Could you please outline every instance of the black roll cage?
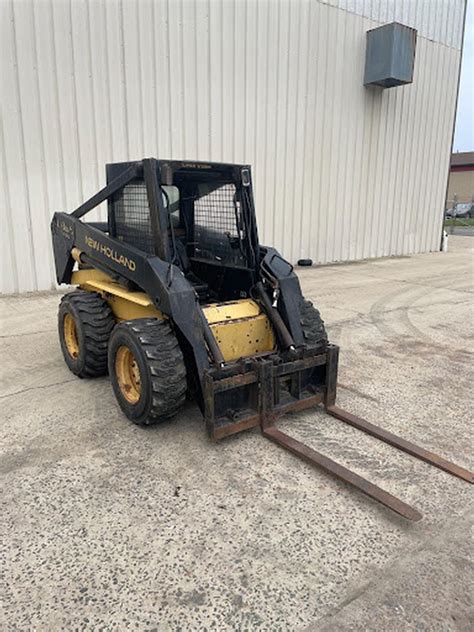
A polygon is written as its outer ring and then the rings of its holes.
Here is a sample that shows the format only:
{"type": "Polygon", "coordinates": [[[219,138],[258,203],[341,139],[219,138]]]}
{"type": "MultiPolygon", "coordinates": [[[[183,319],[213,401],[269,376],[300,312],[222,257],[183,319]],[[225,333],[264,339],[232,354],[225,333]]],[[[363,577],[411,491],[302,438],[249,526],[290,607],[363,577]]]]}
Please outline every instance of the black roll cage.
{"type": "Polygon", "coordinates": [[[186,206],[185,200],[196,200],[196,185],[202,183],[210,184],[214,181],[217,187],[230,182],[236,186],[236,194],[241,205],[245,236],[245,243],[241,245],[248,269],[256,270],[259,259],[259,245],[253,200],[253,192],[249,166],[220,163],[211,163],[159,160],[151,158],[140,161],[108,164],[106,169],[107,185],[93,197],[75,210],[72,215],[79,219],[103,201],[108,200],[108,223],[111,236],[114,236],[113,196],[128,184],[139,178],[143,178],[147,192],[153,241],[155,245],[155,255],[164,261],[171,262],[176,259],[176,252],[171,252],[169,234],[171,238],[171,244],[175,243],[174,228],[170,220],[169,209],[163,204],[162,186],[176,186],[180,192],[180,213],[187,231],[194,220],[186,206]]]}

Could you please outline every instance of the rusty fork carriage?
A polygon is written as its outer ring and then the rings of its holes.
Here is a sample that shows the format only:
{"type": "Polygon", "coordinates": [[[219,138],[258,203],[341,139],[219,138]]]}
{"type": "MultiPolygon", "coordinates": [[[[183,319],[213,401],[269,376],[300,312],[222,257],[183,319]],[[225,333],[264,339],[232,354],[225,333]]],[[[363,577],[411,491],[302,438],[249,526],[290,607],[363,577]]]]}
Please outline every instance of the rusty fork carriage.
{"type": "MultiPolygon", "coordinates": [[[[418,521],[423,517],[420,512],[393,495],[340,464],[278,429],[275,425],[278,417],[288,412],[296,412],[323,404],[328,414],[394,447],[472,484],[474,480],[474,474],[442,457],[373,424],[343,409],[336,405],[336,394],[339,350],[337,345],[329,344],[325,352],[282,362],[280,356],[255,358],[247,362],[243,361],[225,370],[215,369],[207,372],[204,391],[206,424],[209,435],[217,441],[225,437],[259,425],[262,435],[311,464],[316,466],[362,492],[408,520],[418,521]],[[219,398],[233,390],[237,397],[251,403],[246,412],[221,407],[219,398]],[[315,373],[320,380],[307,380],[308,373],[315,373]]],[[[227,407],[229,402],[228,397],[224,400],[227,407]]]]}

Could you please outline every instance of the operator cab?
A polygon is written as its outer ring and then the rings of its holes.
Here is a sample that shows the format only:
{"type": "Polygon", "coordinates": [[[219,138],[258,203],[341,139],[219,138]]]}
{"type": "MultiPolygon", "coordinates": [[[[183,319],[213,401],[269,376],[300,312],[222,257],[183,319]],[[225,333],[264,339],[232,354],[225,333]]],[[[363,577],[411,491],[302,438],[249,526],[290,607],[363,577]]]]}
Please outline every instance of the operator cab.
{"type": "MultiPolygon", "coordinates": [[[[197,292],[200,302],[222,301],[246,297],[254,282],[256,263],[258,259],[258,238],[256,232],[249,168],[230,165],[158,161],[157,176],[161,195],[158,201],[159,217],[165,220],[170,262],[178,266],[197,292]]],[[[157,241],[162,236],[155,234],[144,178],[136,178],[109,200],[109,230],[111,235],[150,254],[157,254],[157,241]]],[[[129,163],[107,165],[107,181],[116,177],[129,163]]]]}

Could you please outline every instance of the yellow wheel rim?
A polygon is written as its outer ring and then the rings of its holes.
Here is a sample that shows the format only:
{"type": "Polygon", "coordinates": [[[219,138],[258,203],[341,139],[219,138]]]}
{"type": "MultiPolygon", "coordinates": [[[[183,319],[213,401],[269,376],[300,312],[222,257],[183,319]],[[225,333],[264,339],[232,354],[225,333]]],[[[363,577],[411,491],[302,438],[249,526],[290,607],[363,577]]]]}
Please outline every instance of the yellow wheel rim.
{"type": "Polygon", "coordinates": [[[120,346],[117,351],[115,359],[115,371],[120,390],[127,401],[132,404],[136,404],[140,398],[141,390],[141,381],[139,367],[133,354],[129,348],[125,346],[120,346]]]}
{"type": "Polygon", "coordinates": [[[63,324],[64,338],[67,350],[69,354],[73,359],[77,359],[79,355],[79,345],[75,320],[71,314],[67,313],[64,318],[63,324]]]}

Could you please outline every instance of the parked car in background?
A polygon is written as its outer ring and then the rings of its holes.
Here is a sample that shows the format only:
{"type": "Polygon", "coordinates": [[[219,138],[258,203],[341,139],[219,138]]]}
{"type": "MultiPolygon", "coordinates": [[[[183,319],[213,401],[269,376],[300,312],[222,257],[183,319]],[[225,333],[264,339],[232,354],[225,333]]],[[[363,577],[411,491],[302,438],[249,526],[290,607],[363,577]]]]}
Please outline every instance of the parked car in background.
{"type": "Polygon", "coordinates": [[[459,203],[450,208],[446,210],[445,215],[448,218],[474,218],[474,203],[459,203]]]}

